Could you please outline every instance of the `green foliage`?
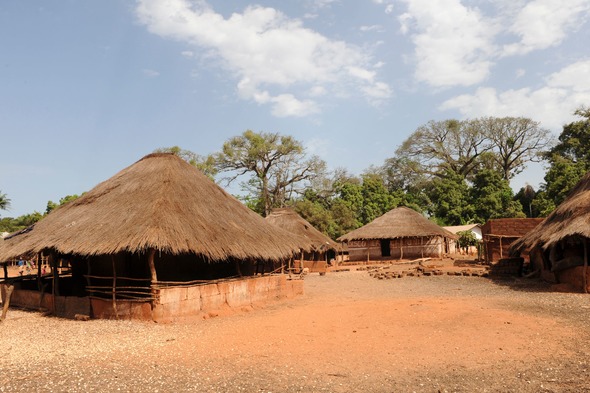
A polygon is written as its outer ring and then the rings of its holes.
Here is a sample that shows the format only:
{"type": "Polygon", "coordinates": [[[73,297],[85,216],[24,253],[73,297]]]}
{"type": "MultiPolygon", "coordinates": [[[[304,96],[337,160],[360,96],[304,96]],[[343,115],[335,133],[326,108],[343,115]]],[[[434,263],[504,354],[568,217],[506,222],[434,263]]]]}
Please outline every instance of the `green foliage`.
{"type": "Polygon", "coordinates": [[[590,126],[590,108],[580,108],[574,113],[583,119],[565,125],[558,138],[559,142],[550,150],[544,154],[550,165],[544,177],[545,183],[542,188],[542,192],[531,205],[538,207],[541,215],[547,215],[566,198],[570,191],[590,169],[590,126]]]}
{"type": "Polygon", "coordinates": [[[363,176],[361,191],[362,201],[363,203],[361,212],[360,221],[364,224],[368,223],[392,209],[400,205],[401,199],[387,190],[382,178],[374,174],[363,176]]]}
{"type": "Polygon", "coordinates": [[[4,193],[0,192],[0,210],[7,210],[10,206],[10,199],[4,193]]]}
{"type": "Polygon", "coordinates": [[[232,173],[226,180],[228,184],[236,179],[245,175],[249,175],[248,179],[240,185],[252,195],[262,200],[263,206],[263,215],[267,215],[273,207],[281,207],[296,194],[302,194],[311,181],[325,171],[325,162],[316,157],[307,158],[302,143],[289,136],[284,136],[277,133],[258,133],[248,130],[241,135],[231,138],[223,144],[222,151],[213,156],[215,167],[220,171],[232,173]]]}
{"type": "Polygon", "coordinates": [[[472,221],[474,214],[474,210],[469,200],[469,188],[463,176],[448,170],[443,175],[432,180],[429,189],[429,195],[431,203],[429,213],[435,217],[440,225],[462,225],[472,221]]]}
{"type": "Polygon", "coordinates": [[[481,170],[474,178],[473,186],[470,190],[470,196],[475,215],[475,222],[483,223],[492,218],[522,218],[526,217],[522,210],[522,205],[517,201],[513,200],[513,192],[507,180],[502,178],[502,175],[496,171],[486,170],[481,170]]]}
{"type": "Polygon", "coordinates": [[[205,157],[191,151],[183,149],[178,146],[173,146],[171,147],[165,147],[154,150],[154,153],[171,153],[176,155],[200,170],[206,175],[213,180],[214,176],[217,174],[214,157],[210,155],[205,157]]]}
{"type": "Polygon", "coordinates": [[[466,248],[472,246],[476,246],[480,243],[479,242],[477,238],[473,232],[469,230],[465,231],[461,231],[456,234],[459,235],[458,243],[460,248],[466,248]]]}
{"type": "Polygon", "coordinates": [[[76,194],[72,195],[68,195],[61,198],[60,199],[59,203],[56,203],[50,200],[47,203],[45,214],[46,215],[58,207],[77,199],[80,197],[76,194]]]}

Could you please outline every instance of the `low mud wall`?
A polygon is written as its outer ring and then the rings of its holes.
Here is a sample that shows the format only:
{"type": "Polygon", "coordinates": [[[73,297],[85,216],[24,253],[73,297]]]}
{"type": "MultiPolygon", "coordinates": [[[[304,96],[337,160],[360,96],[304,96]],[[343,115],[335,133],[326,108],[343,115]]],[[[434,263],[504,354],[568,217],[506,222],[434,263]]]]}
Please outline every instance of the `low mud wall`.
{"type": "Polygon", "coordinates": [[[162,321],[168,321],[181,317],[216,314],[224,311],[237,310],[263,304],[270,301],[295,297],[303,294],[303,280],[288,280],[285,274],[268,276],[251,277],[214,283],[188,286],[162,287],[156,290],[154,302],[144,301],[131,301],[118,299],[114,305],[112,300],[84,297],[74,297],[54,296],[30,290],[14,289],[10,304],[14,306],[37,310],[41,309],[55,311],[58,316],[69,318],[74,318],[78,314],[101,319],[132,319],[162,321]]]}
{"type": "Polygon", "coordinates": [[[140,319],[164,322],[184,317],[216,314],[224,311],[237,310],[254,306],[274,300],[290,298],[303,294],[303,280],[288,280],[286,275],[251,277],[209,284],[186,286],[162,287],[156,290],[156,299],[153,304],[133,302],[121,300],[117,301],[116,315],[111,300],[92,299],[93,317],[98,318],[140,319]]]}

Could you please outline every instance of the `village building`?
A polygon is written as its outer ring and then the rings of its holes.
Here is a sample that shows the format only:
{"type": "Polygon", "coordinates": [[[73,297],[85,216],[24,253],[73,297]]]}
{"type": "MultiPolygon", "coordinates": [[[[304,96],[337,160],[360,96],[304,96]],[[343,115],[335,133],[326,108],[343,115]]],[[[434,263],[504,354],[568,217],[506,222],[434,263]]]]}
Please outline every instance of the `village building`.
{"type": "MultiPolygon", "coordinates": [[[[541,218],[501,218],[497,219],[490,219],[481,228],[483,240],[484,256],[485,263],[493,264],[510,257],[510,247],[513,243],[532,230],[544,219],[541,218]]],[[[528,258],[523,262],[528,264],[528,258]]]]}
{"type": "Polygon", "coordinates": [[[588,293],[590,289],[590,276],[588,270],[588,259],[590,243],[590,171],[580,181],[570,192],[564,201],[532,231],[524,236],[512,245],[511,252],[515,255],[529,255],[532,272],[539,272],[542,278],[560,284],[564,284],[572,289],[588,293]]]}
{"type": "Polygon", "coordinates": [[[194,167],[173,154],[156,153],[148,155],[76,199],[56,209],[31,227],[6,237],[0,246],[0,263],[4,265],[3,300],[12,291],[11,303],[17,306],[48,309],[61,316],[72,317],[78,314],[96,318],[136,318],[157,321],[209,312],[226,307],[244,307],[272,299],[294,296],[303,292],[301,280],[287,280],[281,272],[281,265],[306,247],[299,242],[295,242],[290,234],[270,224],[221,188],[194,167]],[[26,277],[7,277],[7,262],[21,257],[41,259],[46,256],[49,266],[47,270],[38,263],[36,274],[26,277]]]}
{"type": "Polygon", "coordinates": [[[300,238],[304,239],[303,247],[298,259],[293,260],[288,269],[294,271],[301,271],[306,268],[311,272],[325,273],[328,265],[335,262],[340,246],[339,244],[318,230],[306,220],[290,208],[276,208],[266,217],[266,221],[300,238]],[[308,251],[304,251],[304,247],[308,246],[309,243],[312,248],[308,251]]]}
{"type": "MultiPolygon", "coordinates": [[[[482,230],[480,224],[465,224],[467,225],[449,226],[443,226],[443,228],[454,234],[458,236],[463,232],[467,232],[471,233],[474,238],[477,242],[482,242],[482,230]]],[[[467,255],[478,255],[478,245],[472,245],[465,247],[460,247],[457,240],[456,247],[456,252],[460,254],[467,255]]]]}
{"type": "Polygon", "coordinates": [[[459,237],[429,220],[421,214],[407,207],[398,207],[377,218],[369,223],[338,238],[338,241],[345,242],[348,248],[350,261],[393,259],[436,258],[441,258],[446,254],[455,253],[455,240],[459,237]]]}

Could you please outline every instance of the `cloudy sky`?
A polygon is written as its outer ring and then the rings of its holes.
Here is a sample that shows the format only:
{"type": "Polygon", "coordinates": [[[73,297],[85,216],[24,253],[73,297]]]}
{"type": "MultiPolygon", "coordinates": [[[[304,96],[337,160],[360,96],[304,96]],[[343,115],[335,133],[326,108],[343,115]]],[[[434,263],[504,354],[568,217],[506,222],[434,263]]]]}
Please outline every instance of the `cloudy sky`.
{"type": "MultiPolygon", "coordinates": [[[[331,168],[344,167],[357,174],[372,165],[381,165],[417,127],[431,120],[493,116],[526,116],[558,135],[563,125],[574,120],[573,111],[582,105],[590,105],[590,0],[551,0],[367,0],[233,1],[165,0],[41,1],[1,1],[0,6],[0,167],[0,190],[12,200],[12,208],[1,216],[13,216],[45,210],[47,201],[84,192],[159,147],[179,146],[203,155],[218,151],[225,140],[248,129],[291,135],[303,142],[310,152],[321,156],[331,168]]],[[[534,166],[513,181],[513,189],[529,183],[536,187],[543,178],[542,168],[534,166]]]]}

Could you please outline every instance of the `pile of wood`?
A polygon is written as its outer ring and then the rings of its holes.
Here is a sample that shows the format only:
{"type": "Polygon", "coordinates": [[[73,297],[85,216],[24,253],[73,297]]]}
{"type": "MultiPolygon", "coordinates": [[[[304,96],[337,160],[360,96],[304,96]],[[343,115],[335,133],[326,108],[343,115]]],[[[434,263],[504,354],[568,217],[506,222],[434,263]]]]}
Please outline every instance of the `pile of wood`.
{"type": "MultiPolygon", "coordinates": [[[[387,279],[409,277],[434,276],[441,276],[446,273],[442,270],[433,266],[417,266],[413,268],[402,270],[393,270],[389,267],[380,267],[367,269],[370,276],[379,279],[387,279]]],[[[447,271],[446,274],[454,276],[461,276],[488,277],[489,274],[487,270],[477,269],[462,269],[464,270],[447,271]]]]}

